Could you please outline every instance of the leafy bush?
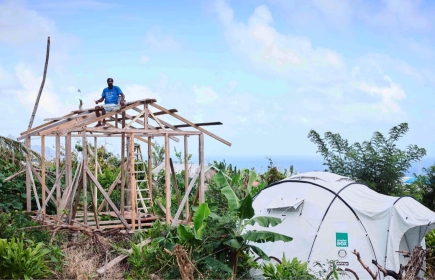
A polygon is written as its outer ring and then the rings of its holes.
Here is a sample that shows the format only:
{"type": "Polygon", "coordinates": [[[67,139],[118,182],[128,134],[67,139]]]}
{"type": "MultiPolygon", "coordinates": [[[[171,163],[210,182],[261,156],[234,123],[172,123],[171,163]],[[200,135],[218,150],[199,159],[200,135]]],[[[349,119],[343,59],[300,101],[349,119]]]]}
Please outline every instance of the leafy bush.
{"type": "Polygon", "coordinates": [[[337,133],[326,132],[323,140],[316,131],[312,130],[308,133],[308,138],[317,145],[318,151],[323,157],[330,172],[350,177],[368,185],[377,192],[388,195],[401,195],[402,191],[402,185],[401,178],[405,176],[407,170],[411,167],[411,163],[419,160],[426,154],[426,150],[415,145],[408,145],[406,149],[402,150],[397,147],[397,143],[409,130],[407,123],[402,123],[390,129],[388,137],[386,137],[379,132],[375,132],[370,140],[359,143],[357,142],[351,145],[337,133]]]}
{"type": "Polygon", "coordinates": [[[25,248],[23,237],[17,240],[13,237],[9,243],[6,239],[0,239],[0,279],[14,279],[18,278],[21,279],[40,278],[49,276],[51,273],[47,265],[44,261],[44,257],[49,253],[49,249],[43,249],[44,243],[31,243],[25,248]]]}
{"type": "Polygon", "coordinates": [[[268,279],[292,279],[296,280],[302,279],[307,280],[316,279],[316,277],[309,273],[306,262],[303,263],[296,258],[294,258],[290,261],[286,259],[284,253],[281,263],[274,264],[270,263],[264,264],[261,267],[264,276],[268,279]]]}
{"type": "Polygon", "coordinates": [[[40,224],[33,220],[32,221],[32,217],[27,213],[19,212],[13,212],[9,213],[0,213],[0,238],[9,239],[13,237],[18,238],[20,237],[23,231],[18,230],[22,228],[27,228],[25,231],[27,238],[31,238],[33,242],[42,242],[47,243],[50,239],[50,234],[43,229],[39,228],[31,228],[40,224]]]}

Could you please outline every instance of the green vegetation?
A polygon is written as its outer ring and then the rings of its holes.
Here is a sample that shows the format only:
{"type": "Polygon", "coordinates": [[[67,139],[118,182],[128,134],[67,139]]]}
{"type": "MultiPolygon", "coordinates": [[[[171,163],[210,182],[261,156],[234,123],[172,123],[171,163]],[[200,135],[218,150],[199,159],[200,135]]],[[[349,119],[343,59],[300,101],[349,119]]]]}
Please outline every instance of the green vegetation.
{"type": "Polygon", "coordinates": [[[261,265],[261,267],[264,276],[268,279],[285,279],[296,280],[296,279],[313,280],[317,278],[314,275],[310,274],[308,270],[307,263],[299,261],[297,258],[293,258],[291,261],[286,259],[285,254],[284,254],[281,262],[275,265],[271,263],[261,265]]]}
{"type": "Polygon", "coordinates": [[[366,184],[376,191],[383,194],[390,195],[402,195],[403,191],[401,179],[410,167],[412,162],[420,160],[426,154],[426,150],[415,145],[408,145],[406,150],[397,149],[397,143],[400,138],[404,136],[408,130],[408,123],[402,123],[390,129],[388,137],[386,137],[379,132],[375,132],[370,141],[365,141],[361,143],[357,142],[351,145],[337,133],[326,132],[323,140],[316,131],[311,130],[307,137],[318,146],[318,152],[323,156],[329,172],[351,177],[353,179],[366,184]]]}
{"type": "Polygon", "coordinates": [[[25,246],[24,241],[24,236],[16,240],[13,236],[9,242],[5,239],[0,239],[0,279],[21,279],[40,278],[49,276],[51,273],[44,259],[45,256],[49,253],[49,249],[44,249],[44,243],[39,243],[35,244],[31,242],[25,246]]]}
{"type": "MultiPolygon", "coordinates": [[[[267,171],[261,175],[250,169],[240,169],[224,161],[212,163],[217,170],[215,176],[207,180],[207,192],[205,204],[190,207],[193,214],[192,224],[181,223],[174,227],[164,224],[158,220],[146,231],[138,231],[132,235],[105,236],[114,249],[111,253],[94,240],[82,234],[78,234],[80,248],[68,251],[66,233],[53,235],[23,211],[26,201],[24,173],[7,182],[2,181],[22,169],[28,154],[36,164],[40,159],[37,154],[28,150],[20,143],[0,137],[0,191],[2,195],[0,206],[0,278],[33,278],[56,277],[61,278],[94,277],[96,268],[102,266],[106,260],[131,248],[132,252],[119,269],[126,278],[182,278],[186,276],[193,278],[214,278],[225,279],[248,278],[250,269],[260,269],[265,277],[271,279],[311,279],[322,278],[329,273],[331,277],[339,278],[339,272],[333,261],[322,267],[322,275],[315,275],[307,269],[307,264],[295,259],[289,260],[283,257],[282,263],[274,264],[267,262],[259,266],[252,256],[259,256],[267,261],[269,257],[254,243],[281,241],[293,242],[291,237],[267,231],[268,227],[277,226],[282,220],[268,217],[254,217],[253,198],[266,186],[294,174],[293,165],[287,170],[278,170],[270,158],[267,171]],[[265,230],[249,231],[249,227],[255,224],[262,226],[265,230]],[[149,244],[141,247],[136,244],[149,239],[149,244]],[[92,264],[92,268],[86,268],[81,261],[92,264]]],[[[398,141],[408,130],[407,124],[400,124],[390,130],[387,137],[376,131],[370,141],[350,144],[338,134],[327,132],[323,139],[313,129],[308,136],[317,146],[329,171],[349,177],[366,184],[378,192],[389,195],[411,195],[431,209],[435,211],[435,165],[425,169],[413,184],[404,186],[401,180],[413,161],[420,160],[427,152],[423,149],[411,144],[405,149],[397,149],[398,141]]],[[[98,162],[96,171],[93,155],[89,166],[92,173],[98,172],[98,182],[107,190],[119,174],[121,163],[118,156],[108,151],[104,145],[97,148],[98,162]]],[[[164,175],[162,171],[152,177],[154,184],[153,197],[165,204],[164,175]]],[[[156,143],[152,152],[152,165],[157,167],[164,159],[164,148],[156,143]]],[[[179,193],[185,194],[184,172],[175,175],[179,193]]],[[[171,215],[176,213],[180,200],[174,191],[171,200],[171,215]]],[[[435,232],[426,235],[427,246],[435,246],[435,232]]],[[[78,142],[73,150],[73,158],[77,159],[83,148],[78,142]]],[[[116,205],[120,203],[120,191],[115,189],[111,196],[116,205]]],[[[153,212],[159,215],[165,215],[158,205],[154,203],[153,212]]],[[[188,201],[192,205],[197,189],[193,188],[188,201]]],[[[182,153],[175,150],[175,155],[180,163],[184,161],[182,153]]],[[[48,171],[54,171],[54,163],[47,161],[46,166],[48,171]]],[[[77,172],[77,161],[73,161],[73,173],[77,172]]],[[[55,210],[54,205],[48,204],[48,212],[55,210]]],[[[102,203],[103,197],[98,195],[98,203],[102,203]]],[[[89,151],[94,153],[94,147],[90,145],[89,151]]],[[[36,188],[40,191],[40,184],[36,181],[36,188]]],[[[137,167],[148,169],[147,164],[137,167]]],[[[87,204],[91,207],[91,196],[87,204]]],[[[51,182],[47,177],[47,185],[51,182]]]]}

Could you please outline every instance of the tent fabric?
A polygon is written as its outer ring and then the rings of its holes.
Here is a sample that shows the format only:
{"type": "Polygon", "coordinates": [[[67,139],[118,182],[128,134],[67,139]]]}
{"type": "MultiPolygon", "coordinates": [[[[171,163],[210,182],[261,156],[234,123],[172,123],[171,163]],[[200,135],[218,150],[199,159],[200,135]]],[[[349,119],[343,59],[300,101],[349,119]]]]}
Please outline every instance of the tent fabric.
{"type": "MultiPolygon", "coordinates": [[[[368,275],[352,253],[354,249],[360,253],[362,258],[372,271],[378,270],[371,262],[373,258],[380,264],[388,269],[398,271],[401,264],[405,264],[408,260],[394,251],[403,250],[412,251],[414,247],[424,243],[424,235],[435,228],[435,213],[410,197],[395,197],[379,194],[363,184],[355,182],[346,177],[326,172],[310,172],[296,175],[274,183],[265,188],[256,195],[253,202],[255,216],[268,216],[281,218],[282,223],[275,227],[268,228],[268,230],[290,236],[294,240],[285,243],[281,241],[255,244],[267,254],[281,259],[284,252],[287,259],[295,257],[302,261],[307,261],[310,267],[315,270],[321,267],[316,266],[317,261],[325,265],[328,260],[335,260],[342,269],[349,268],[355,271],[362,279],[368,275]]],[[[245,230],[265,230],[256,224],[252,226],[247,226],[245,230]]],[[[382,272],[378,279],[383,279],[382,272]]]]}

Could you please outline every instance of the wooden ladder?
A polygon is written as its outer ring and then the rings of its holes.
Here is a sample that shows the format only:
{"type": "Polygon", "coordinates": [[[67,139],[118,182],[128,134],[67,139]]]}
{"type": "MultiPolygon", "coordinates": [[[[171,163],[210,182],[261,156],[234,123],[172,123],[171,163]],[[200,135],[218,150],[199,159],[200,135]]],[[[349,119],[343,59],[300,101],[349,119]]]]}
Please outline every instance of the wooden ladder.
{"type": "Polygon", "coordinates": [[[145,168],[145,164],[143,160],[141,149],[139,144],[135,143],[134,146],[135,161],[134,166],[134,171],[136,186],[136,196],[137,204],[136,202],[138,214],[141,212],[145,213],[149,213],[149,209],[152,205],[151,196],[150,191],[151,193],[151,188],[149,188],[148,183],[148,179],[147,172],[145,168]]]}

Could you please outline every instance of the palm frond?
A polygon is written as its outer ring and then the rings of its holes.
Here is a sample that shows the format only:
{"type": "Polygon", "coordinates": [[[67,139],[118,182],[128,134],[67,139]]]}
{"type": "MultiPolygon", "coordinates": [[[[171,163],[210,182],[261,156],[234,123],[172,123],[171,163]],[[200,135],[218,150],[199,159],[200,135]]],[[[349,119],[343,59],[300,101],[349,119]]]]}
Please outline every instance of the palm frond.
{"type": "Polygon", "coordinates": [[[33,150],[28,148],[22,143],[6,137],[0,136],[0,156],[8,156],[15,155],[17,158],[21,156],[24,157],[28,155],[29,154],[32,159],[36,159],[39,163],[41,160],[41,155],[33,150]]]}

